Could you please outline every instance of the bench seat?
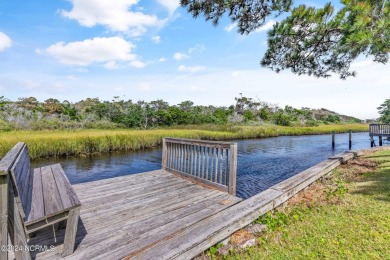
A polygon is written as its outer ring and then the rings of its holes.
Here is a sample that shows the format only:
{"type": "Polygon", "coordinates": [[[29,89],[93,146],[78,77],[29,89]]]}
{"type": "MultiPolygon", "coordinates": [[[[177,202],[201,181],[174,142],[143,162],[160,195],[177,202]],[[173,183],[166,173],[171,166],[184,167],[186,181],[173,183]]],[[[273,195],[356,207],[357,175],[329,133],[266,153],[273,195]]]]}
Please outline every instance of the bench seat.
{"type": "Polygon", "coordinates": [[[31,200],[27,206],[25,220],[26,230],[27,234],[36,230],[33,228],[29,228],[30,225],[49,220],[50,223],[57,222],[66,219],[67,213],[72,209],[81,206],[81,204],[73,188],[67,178],[60,164],[56,164],[33,169],[31,173],[31,178],[29,190],[31,190],[31,200]]]}

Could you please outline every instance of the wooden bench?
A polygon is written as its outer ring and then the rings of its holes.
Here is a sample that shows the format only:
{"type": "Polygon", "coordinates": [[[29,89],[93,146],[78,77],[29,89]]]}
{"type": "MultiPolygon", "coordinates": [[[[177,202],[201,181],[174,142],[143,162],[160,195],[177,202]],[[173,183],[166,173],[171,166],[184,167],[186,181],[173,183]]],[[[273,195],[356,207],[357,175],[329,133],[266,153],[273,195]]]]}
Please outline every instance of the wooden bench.
{"type": "MultiPolygon", "coordinates": [[[[60,164],[56,164],[34,169],[31,168],[27,146],[21,142],[14,146],[0,162],[0,169],[8,168],[10,178],[9,198],[8,203],[9,231],[11,240],[13,245],[26,246],[30,234],[45,227],[52,226],[54,231],[54,224],[61,222],[66,220],[66,226],[63,251],[61,256],[67,256],[74,252],[75,239],[76,235],[80,208],[81,204],[62,168],[60,164]]],[[[31,259],[29,252],[27,250],[15,252],[16,259],[31,259]]]]}

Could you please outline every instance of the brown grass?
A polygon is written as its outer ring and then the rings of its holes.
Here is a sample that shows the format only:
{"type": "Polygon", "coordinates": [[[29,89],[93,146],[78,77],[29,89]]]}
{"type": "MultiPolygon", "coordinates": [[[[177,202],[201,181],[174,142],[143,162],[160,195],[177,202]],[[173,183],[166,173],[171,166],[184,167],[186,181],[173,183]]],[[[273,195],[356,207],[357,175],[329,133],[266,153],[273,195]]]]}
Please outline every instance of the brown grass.
{"type": "Polygon", "coordinates": [[[308,208],[312,208],[332,204],[340,204],[340,196],[330,196],[328,195],[335,191],[339,188],[337,180],[346,181],[350,182],[353,181],[358,181],[362,179],[362,175],[367,173],[374,172],[377,168],[377,164],[375,161],[369,160],[362,158],[355,158],[357,159],[350,160],[346,163],[338,167],[337,172],[337,176],[324,176],[320,181],[313,184],[306,189],[299,193],[293,197],[288,201],[288,206],[303,206],[308,208]]]}
{"type": "Polygon", "coordinates": [[[308,208],[311,208],[319,206],[328,204],[329,202],[326,197],[326,191],[327,187],[322,183],[315,183],[309,187],[305,190],[292,197],[288,202],[288,206],[295,206],[299,205],[304,206],[308,208]]]}
{"type": "Polygon", "coordinates": [[[246,230],[244,229],[242,229],[232,234],[230,240],[230,244],[233,245],[239,245],[250,239],[254,238],[254,236],[246,230]]]}
{"type": "Polygon", "coordinates": [[[351,160],[346,163],[342,165],[338,168],[340,172],[347,181],[358,181],[362,179],[362,175],[368,173],[370,173],[376,171],[378,166],[377,162],[370,160],[362,158],[356,158],[358,159],[351,160]]]}

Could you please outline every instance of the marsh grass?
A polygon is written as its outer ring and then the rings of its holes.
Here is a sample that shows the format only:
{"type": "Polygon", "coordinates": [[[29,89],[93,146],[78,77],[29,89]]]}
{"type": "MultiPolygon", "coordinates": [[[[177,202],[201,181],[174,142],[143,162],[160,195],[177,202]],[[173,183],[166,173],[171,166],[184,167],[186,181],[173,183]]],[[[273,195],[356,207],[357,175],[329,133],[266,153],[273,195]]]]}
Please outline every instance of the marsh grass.
{"type": "Polygon", "coordinates": [[[273,137],[283,135],[298,135],[321,134],[330,133],[334,131],[338,133],[346,132],[350,129],[356,132],[368,131],[368,126],[360,124],[351,124],[349,125],[324,125],[317,127],[283,127],[271,125],[257,126],[223,126],[215,125],[187,126],[180,128],[171,128],[144,130],[99,130],[51,131],[47,130],[37,131],[18,131],[0,132],[0,156],[2,156],[18,142],[22,141],[27,143],[32,158],[80,155],[118,151],[132,151],[155,147],[161,145],[162,138],[167,137],[190,138],[197,139],[220,140],[273,137]]]}

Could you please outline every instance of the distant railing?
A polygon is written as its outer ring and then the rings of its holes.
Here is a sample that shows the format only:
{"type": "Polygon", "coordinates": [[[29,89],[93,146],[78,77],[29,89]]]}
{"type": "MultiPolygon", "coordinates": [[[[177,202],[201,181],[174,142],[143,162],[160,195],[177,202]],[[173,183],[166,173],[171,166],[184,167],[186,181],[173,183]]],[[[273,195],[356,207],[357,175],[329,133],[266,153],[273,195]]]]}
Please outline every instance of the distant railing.
{"type": "Polygon", "coordinates": [[[232,195],[236,195],[236,179],[237,157],[237,144],[228,142],[219,142],[187,139],[163,138],[163,145],[162,168],[165,170],[177,175],[188,178],[196,183],[227,192],[232,195]]]}
{"type": "Polygon", "coordinates": [[[390,136],[390,124],[370,124],[369,127],[369,135],[372,136],[390,136]]]}

